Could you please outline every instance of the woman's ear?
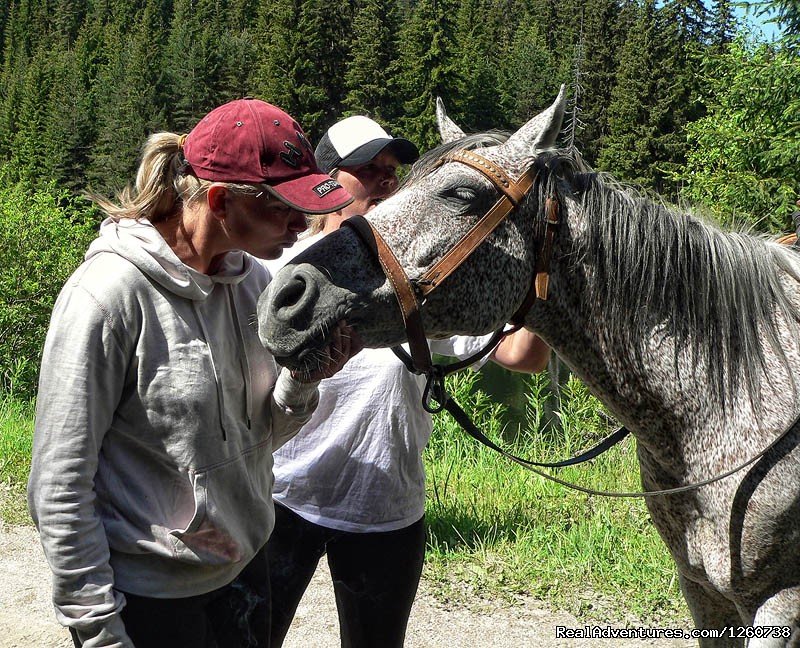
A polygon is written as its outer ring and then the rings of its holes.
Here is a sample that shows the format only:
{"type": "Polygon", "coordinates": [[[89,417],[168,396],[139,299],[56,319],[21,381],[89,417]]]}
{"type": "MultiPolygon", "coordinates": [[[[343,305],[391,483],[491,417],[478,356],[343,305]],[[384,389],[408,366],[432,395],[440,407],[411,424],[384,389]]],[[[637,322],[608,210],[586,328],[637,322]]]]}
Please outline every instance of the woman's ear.
{"type": "Polygon", "coordinates": [[[228,188],[221,184],[213,184],[208,188],[206,197],[208,206],[211,211],[213,216],[223,221],[226,216],[226,205],[229,194],[228,188]]]}

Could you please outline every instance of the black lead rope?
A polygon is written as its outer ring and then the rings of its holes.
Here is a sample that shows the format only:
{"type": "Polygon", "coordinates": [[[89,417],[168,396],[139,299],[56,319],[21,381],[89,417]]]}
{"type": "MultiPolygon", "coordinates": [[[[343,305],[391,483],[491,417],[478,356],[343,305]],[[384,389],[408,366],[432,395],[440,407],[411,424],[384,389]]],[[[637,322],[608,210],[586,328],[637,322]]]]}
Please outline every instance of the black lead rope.
{"type": "MultiPolygon", "coordinates": [[[[431,413],[437,413],[445,408],[454,419],[468,434],[481,443],[522,467],[548,480],[577,491],[592,495],[616,498],[644,498],[678,494],[694,490],[732,476],[758,460],[779,444],[800,422],[800,416],[759,453],[742,462],[731,469],[715,476],[701,481],[677,487],[659,490],[626,492],[601,491],[581,486],[561,479],[538,469],[539,467],[552,468],[561,468],[585,462],[595,458],[621,441],[629,435],[629,430],[623,426],[592,448],[574,457],[556,462],[535,462],[521,458],[503,449],[482,433],[456,401],[447,394],[444,382],[445,376],[453,372],[448,365],[434,365],[432,372],[427,377],[423,407],[431,413]],[[431,408],[425,399],[436,398],[437,405],[431,408]]],[[[410,356],[400,347],[391,347],[395,353],[412,373],[421,374],[414,370],[410,356]]],[[[488,353],[485,349],[477,354],[475,359],[488,353]]]]}
{"type": "MultiPolygon", "coordinates": [[[[479,352],[462,361],[449,365],[434,364],[431,373],[426,376],[426,383],[423,393],[422,405],[427,412],[434,414],[447,410],[456,421],[471,437],[507,458],[524,467],[540,467],[557,468],[570,466],[585,462],[595,458],[627,437],[629,433],[626,427],[621,427],[592,448],[576,456],[556,462],[536,462],[521,458],[505,450],[491,440],[478,428],[455,400],[447,392],[445,384],[446,376],[461,370],[487,355],[505,335],[512,333],[515,329],[505,331],[501,330],[495,333],[487,345],[479,352]]],[[[391,349],[404,364],[408,370],[419,375],[420,372],[415,370],[411,357],[402,347],[396,346],[391,349]]]]}
{"type": "Polygon", "coordinates": [[[629,432],[627,428],[621,427],[593,447],[582,453],[567,459],[555,462],[536,462],[520,458],[505,450],[496,444],[483,433],[477,427],[456,401],[451,398],[445,403],[444,407],[468,434],[486,446],[498,452],[505,457],[524,467],[534,466],[538,467],[559,468],[575,465],[592,460],[618,443],[628,436],[629,432]]]}

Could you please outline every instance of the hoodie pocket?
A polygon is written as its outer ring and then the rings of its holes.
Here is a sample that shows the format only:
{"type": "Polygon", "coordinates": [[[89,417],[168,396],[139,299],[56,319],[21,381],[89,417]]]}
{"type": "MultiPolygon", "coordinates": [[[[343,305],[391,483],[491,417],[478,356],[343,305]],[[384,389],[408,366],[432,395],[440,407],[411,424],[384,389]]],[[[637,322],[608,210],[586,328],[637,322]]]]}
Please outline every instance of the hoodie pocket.
{"type": "Polygon", "coordinates": [[[251,557],[266,541],[274,523],[273,505],[271,496],[272,472],[271,442],[265,442],[251,448],[234,458],[194,471],[192,477],[195,506],[194,515],[185,528],[170,530],[175,556],[182,561],[199,564],[232,564],[251,557]]]}

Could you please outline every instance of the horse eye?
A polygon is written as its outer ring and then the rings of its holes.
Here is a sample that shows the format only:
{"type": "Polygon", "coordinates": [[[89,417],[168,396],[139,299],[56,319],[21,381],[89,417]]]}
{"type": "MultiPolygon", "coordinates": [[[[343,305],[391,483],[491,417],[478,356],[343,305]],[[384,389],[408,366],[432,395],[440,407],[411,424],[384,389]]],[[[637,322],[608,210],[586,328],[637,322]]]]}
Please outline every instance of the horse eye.
{"type": "Polygon", "coordinates": [[[471,203],[477,199],[477,192],[471,188],[463,186],[460,186],[449,189],[445,191],[445,197],[466,203],[471,203]]]}

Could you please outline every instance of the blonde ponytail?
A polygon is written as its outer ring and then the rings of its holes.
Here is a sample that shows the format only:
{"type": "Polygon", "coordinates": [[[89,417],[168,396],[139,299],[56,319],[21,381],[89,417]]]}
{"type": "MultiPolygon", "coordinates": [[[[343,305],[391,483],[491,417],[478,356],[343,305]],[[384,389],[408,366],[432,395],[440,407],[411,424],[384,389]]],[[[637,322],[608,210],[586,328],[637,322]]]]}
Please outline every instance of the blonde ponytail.
{"type": "Polygon", "coordinates": [[[93,194],[89,196],[107,215],[116,220],[128,218],[145,219],[155,223],[165,219],[181,210],[183,204],[201,197],[211,182],[200,180],[190,173],[185,173],[185,162],[181,153],[184,136],[166,132],[160,132],[150,135],[143,146],[141,159],[134,186],[128,185],[119,195],[116,203],[102,196],[93,194]]]}
{"type": "MultiPolygon", "coordinates": [[[[114,220],[126,219],[148,219],[152,224],[164,220],[175,214],[180,215],[184,206],[202,199],[213,182],[197,178],[183,157],[182,148],[186,136],[167,132],[159,132],[149,136],[143,147],[141,159],[134,186],[127,185],[119,195],[116,202],[94,193],[87,196],[114,220]]],[[[225,185],[234,192],[251,195],[258,193],[262,188],[258,185],[243,183],[216,183],[225,185]]]]}

